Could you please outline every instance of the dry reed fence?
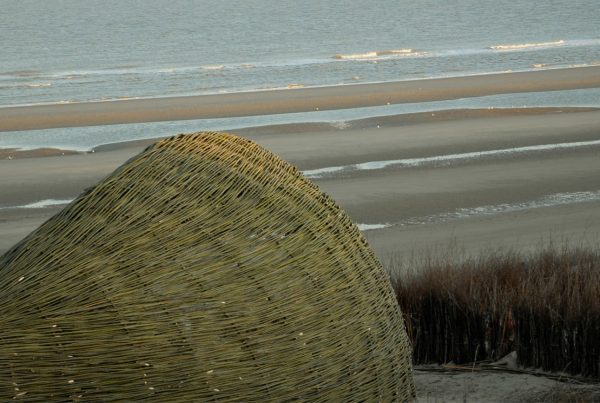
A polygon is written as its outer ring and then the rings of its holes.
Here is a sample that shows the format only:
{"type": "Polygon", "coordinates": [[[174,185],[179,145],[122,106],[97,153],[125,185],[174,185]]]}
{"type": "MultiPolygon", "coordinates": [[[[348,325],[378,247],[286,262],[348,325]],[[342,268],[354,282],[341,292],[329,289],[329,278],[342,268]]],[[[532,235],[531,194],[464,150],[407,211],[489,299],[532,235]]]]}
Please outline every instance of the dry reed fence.
{"type": "Polygon", "coordinates": [[[398,300],[406,320],[409,336],[413,344],[415,363],[469,363],[482,360],[497,360],[512,351],[516,351],[519,363],[524,366],[600,378],[600,253],[598,248],[550,248],[528,255],[513,253],[493,253],[454,264],[448,261],[430,260],[417,269],[406,271],[398,276],[395,286],[398,300]]]}
{"type": "Polygon", "coordinates": [[[399,309],[387,276],[361,234],[342,210],[290,165],[248,140],[222,133],[200,133],[166,139],[145,150],[81,196],[0,258],[0,396],[2,400],[53,401],[285,401],[289,400],[342,401],[410,401],[414,395],[411,368],[411,352],[399,309]]]}

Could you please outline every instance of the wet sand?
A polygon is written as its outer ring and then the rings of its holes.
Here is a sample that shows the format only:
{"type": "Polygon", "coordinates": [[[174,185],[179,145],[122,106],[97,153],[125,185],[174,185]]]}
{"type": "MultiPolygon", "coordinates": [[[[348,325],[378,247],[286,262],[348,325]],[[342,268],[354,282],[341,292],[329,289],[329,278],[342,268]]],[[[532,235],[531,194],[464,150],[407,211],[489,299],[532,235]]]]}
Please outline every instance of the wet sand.
{"type": "MultiPolygon", "coordinates": [[[[597,245],[600,240],[600,199],[594,195],[600,191],[600,141],[600,110],[544,107],[544,109],[484,111],[453,111],[373,118],[350,122],[343,128],[324,123],[284,125],[236,130],[238,134],[251,138],[303,170],[310,170],[378,161],[428,157],[556,144],[577,144],[573,146],[545,149],[540,151],[508,152],[492,156],[405,167],[398,165],[369,170],[352,169],[313,180],[339,203],[358,224],[389,224],[390,227],[363,231],[384,264],[393,256],[406,256],[451,247],[471,252],[489,248],[533,248],[550,239],[559,243],[568,238],[570,242],[597,245]],[[543,206],[535,204],[557,194],[559,202],[543,206]],[[466,209],[474,213],[460,218],[451,215],[466,209]],[[506,211],[492,212],[498,206],[509,206],[506,211]],[[427,223],[427,217],[439,217],[427,223]]],[[[62,208],[61,206],[29,209],[5,208],[9,206],[20,206],[46,199],[72,199],[144,148],[148,140],[100,147],[94,153],[0,160],[0,216],[0,254],[62,208]]]]}
{"type": "Polygon", "coordinates": [[[600,87],[600,65],[574,68],[502,73],[470,76],[367,84],[361,84],[224,94],[144,99],[134,99],[84,103],[60,104],[0,108],[0,131],[14,131],[50,128],[195,119],[303,112],[373,106],[402,103],[447,100],[497,94],[564,90],[600,87]]]}

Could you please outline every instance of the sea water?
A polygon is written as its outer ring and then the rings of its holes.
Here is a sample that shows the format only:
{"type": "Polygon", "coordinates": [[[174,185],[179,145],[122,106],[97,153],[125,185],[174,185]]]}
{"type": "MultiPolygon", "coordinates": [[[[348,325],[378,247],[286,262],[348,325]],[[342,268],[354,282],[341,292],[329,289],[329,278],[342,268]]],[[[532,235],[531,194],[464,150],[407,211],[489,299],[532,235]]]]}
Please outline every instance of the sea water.
{"type": "MultiPolygon", "coordinates": [[[[186,95],[417,79],[432,77],[461,76],[494,72],[534,70],[600,64],[600,10],[597,0],[546,1],[524,0],[456,0],[452,1],[416,0],[382,0],[375,2],[360,0],[138,0],[22,0],[18,1],[0,0],[0,107],[23,105],[186,95]]],[[[179,131],[226,128],[303,121],[334,121],[387,114],[466,107],[537,106],[600,106],[600,91],[592,89],[555,93],[512,94],[497,97],[356,110],[265,117],[123,125],[101,128],[57,129],[0,134],[0,147],[29,148],[47,146],[87,149],[103,143],[170,134],[179,131]]]]}
{"type": "Polygon", "coordinates": [[[155,97],[362,82],[374,82],[507,71],[519,71],[600,63],[600,8],[597,0],[452,0],[380,0],[376,2],[360,0],[86,0],[0,0],[0,106],[140,97],[155,97]]]}

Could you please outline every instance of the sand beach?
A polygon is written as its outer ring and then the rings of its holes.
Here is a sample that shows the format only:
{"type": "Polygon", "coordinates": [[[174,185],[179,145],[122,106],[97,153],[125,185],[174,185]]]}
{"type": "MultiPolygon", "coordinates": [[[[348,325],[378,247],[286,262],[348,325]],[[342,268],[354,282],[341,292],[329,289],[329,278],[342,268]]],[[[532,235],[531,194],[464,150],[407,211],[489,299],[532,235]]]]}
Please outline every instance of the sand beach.
{"type": "MultiPolygon", "coordinates": [[[[252,139],[295,165],[336,200],[365,231],[367,237],[382,260],[393,254],[407,255],[419,250],[438,248],[451,243],[473,251],[491,247],[535,246],[549,237],[574,242],[595,242],[600,231],[600,131],[600,110],[593,108],[525,108],[451,110],[369,118],[336,124],[321,122],[269,126],[238,129],[232,132],[252,139]]],[[[4,251],[62,207],[55,204],[39,208],[23,207],[46,200],[70,200],[154,141],[143,140],[99,146],[87,153],[50,149],[20,151],[8,149],[0,150],[0,188],[5,190],[0,197],[0,251],[4,251]]],[[[418,89],[425,89],[418,99],[436,99],[443,90],[455,97],[492,91],[515,91],[515,85],[527,87],[527,91],[582,86],[600,86],[600,67],[551,71],[480,76],[403,83],[366,85],[225,95],[189,99],[192,109],[199,105],[228,106],[230,114],[261,113],[271,104],[286,105],[287,111],[300,111],[304,102],[331,108],[365,105],[375,99],[388,99],[396,93],[396,103],[413,96],[418,89]],[[412,88],[408,93],[398,88],[412,88]]],[[[170,107],[185,100],[153,99],[136,101],[125,101],[0,109],[2,129],[74,124],[72,116],[98,116],[96,123],[116,123],[131,108],[149,109],[141,115],[132,110],[132,122],[156,114],[157,107],[169,120],[181,117],[170,107]],[[54,124],[41,116],[47,113],[53,117],[54,124]]]]}
{"type": "MultiPolygon", "coordinates": [[[[501,109],[462,109],[375,117],[336,124],[321,122],[242,128],[231,132],[250,138],[298,167],[325,192],[332,196],[360,228],[383,263],[453,248],[467,254],[489,249],[534,249],[549,241],[582,245],[599,245],[600,230],[600,109],[589,107],[526,107],[501,109]]],[[[519,91],[542,91],[600,86],[600,66],[591,68],[480,76],[412,82],[363,85],[169,99],[157,99],[13,108],[0,108],[0,130],[22,130],[34,128],[196,118],[200,116],[226,116],[272,112],[306,111],[310,108],[344,108],[392,102],[409,102],[519,91]]],[[[4,252],[58,211],[69,201],[152,143],[153,139],[103,145],[87,152],[53,149],[19,151],[12,149],[0,150],[0,251],[4,252]]],[[[541,392],[553,382],[535,377],[502,375],[502,379],[485,376],[469,378],[472,400],[490,393],[490,382],[510,382],[522,389],[496,388],[504,396],[541,392]]],[[[417,373],[417,386],[426,392],[424,401],[436,401],[436,390],[430,382],[439,382],[444,391],[452,390],[452,380],[425,371],[417,373]]],[[[459,381],[454,388],[462,388],[465,381],[459,381]]]]}

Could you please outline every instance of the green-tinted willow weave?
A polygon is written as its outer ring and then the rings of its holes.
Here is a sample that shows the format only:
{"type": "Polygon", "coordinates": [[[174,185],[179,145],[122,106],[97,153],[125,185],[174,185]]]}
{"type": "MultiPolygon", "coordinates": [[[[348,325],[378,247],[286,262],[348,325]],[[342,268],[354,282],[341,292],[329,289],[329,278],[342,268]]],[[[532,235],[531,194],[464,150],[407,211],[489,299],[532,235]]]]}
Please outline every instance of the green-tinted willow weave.
{"type": "Polygon", "coordinates": [[[86,192],[0,258],[0,400],[57,401],[137,401],[146,399],[159,402],[328,400],[333,401],[406,401],[414,395],[410,360],[411,354],[400,313],[385,273],[361,234],[341,209],[293,167],[251,141],[223,133],[201,133],[171,138],[154,144],[86,192]]]}

